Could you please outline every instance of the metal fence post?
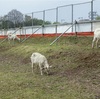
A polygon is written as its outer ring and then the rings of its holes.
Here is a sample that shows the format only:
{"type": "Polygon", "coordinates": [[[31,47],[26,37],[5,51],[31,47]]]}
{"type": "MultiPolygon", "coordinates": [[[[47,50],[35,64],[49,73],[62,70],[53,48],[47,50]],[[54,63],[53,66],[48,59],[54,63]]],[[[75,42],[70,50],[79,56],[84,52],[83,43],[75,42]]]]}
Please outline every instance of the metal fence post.
{"type": "Polygon", "coordinates": [[[1,17],[1,29],[3,29],[3,17],[1,17]]]}
{"type": "Polygon", "coordinates": [[[33,17],[34,13],[32,11],[32,34],[33,32],[33,17]]]}
{"type": "Polygon", "coordinates": [[[32,11],[32,27],[33,25],[33,17],[34,13],[32,11]]]}
{"type": "Polygon", "coordinates": [[[21,40],[21,29],[23,28],[20,28],[20,36],[19,36],[21,40]]]}
{"type": "Polygon", "coordinates": [[[7,14],[7,22],[8,20],[7,25],[7,29],[9,29],[9,16],[7,14]]]}
{"type": "Polygon", "coordinates": [[[91,33],[93,30],[93,21],[92,23],[93,19],[93,0],[91,2],[91,33]]]}
{"type": "Polygon", "coordinates": [[[58,6],[56,9],[56,27],[55,31],[57,34],[57,30],[58,18],[58,6]]]}
{"type": "MultiPolygon", "coordinates": [[[[72,25],[73,23],[73,3],[72,5],[72,25]]],[[[73,31],[73,25],[72,27],[72,33],[73,31]]]]}
{"type": "Polygon", "coordinates": [[[77,38],[77,21],[75,19],[75,32],[77,38]]]}
{"type": "Polygon", "coordinates": [[[44,30],[45,26],[44,28],[45,22],[45,9],[43,12],[43,20],[42,29],[42,33],[44,36],[44,30]]]}
{"type": "Polygon", "coordinates": [[[25,22],[24,13],[23,15],[23,20],[22,27],[26,26],[25,25],[24,20],[25,22]]]}

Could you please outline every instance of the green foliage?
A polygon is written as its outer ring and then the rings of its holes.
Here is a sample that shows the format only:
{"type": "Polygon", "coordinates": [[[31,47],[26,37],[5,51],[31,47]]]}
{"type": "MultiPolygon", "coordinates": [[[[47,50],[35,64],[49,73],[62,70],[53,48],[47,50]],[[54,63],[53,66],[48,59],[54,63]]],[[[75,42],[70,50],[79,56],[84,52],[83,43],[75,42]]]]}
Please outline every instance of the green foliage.
{"type": "Polygon", "coordinates": [[[97,15],[96,20],[100,20],[100,16],[98,16],[97,15]]]}
{"type": "Polygon", "coordinates": [[[50,24],[52,23],[48,21],[44,22],[44,21],[40,19],[34,18],[35,19],[31,19],[29,20],[24,22],[24,25],[27,26],[32,26],[33,23],[33,26],[38,25],[46,24],[50,24]]]}
{"type": "Polygon", "coordinates": [[[44,24],[47,25],[52,23],[49,21],[45,21],[44,24]]]}
{"type": "Polygon", "coordinates": [[[18,23],[14,24],[13,22],[6,20],[8,21],[2,21],[1,20],[2,24],[0,24],[0,27],[3,29],[13,28],[23,26],[23,25],[26,26],[30,26],[34,25],[32,26],[39,25],[45,24],[43,25],[51,24],[51,22],[47,21],[44,22],[44,21],[40,19],[35,18],[33,19],[27,19],[23,22],[22,23],[18,23]]]}
{"type": "Polygon", "coordinates": [[[60,22],[55,22],[52,24],[60,24],[60,22]]]}

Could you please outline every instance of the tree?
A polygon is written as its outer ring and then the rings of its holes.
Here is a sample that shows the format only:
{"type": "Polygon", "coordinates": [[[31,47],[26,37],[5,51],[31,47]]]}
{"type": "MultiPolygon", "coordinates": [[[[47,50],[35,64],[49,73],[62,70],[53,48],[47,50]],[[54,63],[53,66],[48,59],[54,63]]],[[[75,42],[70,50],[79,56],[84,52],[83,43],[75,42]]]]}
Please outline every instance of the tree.
{"type": "Polygon", "coordinates": [[[94,19],[99,20],[100,20],[100,16],[99,15],[94,19]]]}
{"type": "Polygon", "coordinates": [[[60,24],[60,22],[55,22],[52,24],[60,24]]]}
{"type": "Polygon", "coordinates": [[[32,26],[39,25],[43,25],[43,22],[45,26],[47,24],[51,24],[51,22],[49,21],[45,21],[45,22],[41,19],[39,19],[35,18],[31,19],[28,17],[27,16],[27,20],[24,21],[24,25],[26,26],[30,26],[34,25],[32,26]]]}
{"type": "Polygon", "coordinates": [[[7,16],[7,20],[8,20],[14,23],[15,24],[17,24],[23,22],[23,14],[15,9],[14,9],[10,11],[7,16]]]}
{"type": "Polygon", "coordinates": [[[43,23],[47,25],[50,24],[52,23],[49,21],[46,21],[43,23]]]}
{"type": "Polygon", "coordinates": [[[25,20],[26,22],[31,20],[31,16],[25,15],[25,20]]]}
{"type": "Polygon", "coordinates": [[[27,26],[43,25],[51,24],[51,22],[49,21],[45,21],[41,19],[33,18],[32,20],[32,17],[28,15],[24,15],[20,12],[15,9],[12,10],[6,15],[2,17],[0,17],[0,28],[2,29],[3,28],[7,29],[8,28],[13,28],[27,26]]]}
{"type": "Polygon", "coordinates": [[[13,27],[14,25],[11,21],[7,20],[6,16],[2,17],[0,17],[0,29],[14,28],[13,27]]]}

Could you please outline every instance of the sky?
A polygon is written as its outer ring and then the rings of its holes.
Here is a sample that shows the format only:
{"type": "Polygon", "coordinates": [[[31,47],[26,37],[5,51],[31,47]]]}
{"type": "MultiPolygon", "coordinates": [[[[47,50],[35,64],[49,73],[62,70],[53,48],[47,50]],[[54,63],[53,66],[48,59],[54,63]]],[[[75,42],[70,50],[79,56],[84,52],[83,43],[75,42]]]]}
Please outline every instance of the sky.
{"type": "Polygon", "coordinates": [[[90,0],[0,0],[0,16],[4,16],[5,15],[10,11],[13,9],[17,9],[19,11],[24,14],[33,12],[40,11],[48,9],[55,8],[59,6],[73,4],[78,3],[92,1],[90,0]]]}
{"type": "MultiPolygon", "coordinates": [[[[8,14],[8,12],[12,11],[10,10],[16,9],[16,10],[21,12],[23,15],[27,15],[26,14],[32,17],[32,12],[43,11],[48,9],[57,8],[59,6],[69,5],[74,4],[87,2],[91,2],[93,0],[0,0],[0,16],[3,16],[8,14]]],[[[75,5],[74,8],[74,15],[73,13],[74,20],[87,19],[89,19],[89,15],[88,14],[91,10],[91,3],[89,3],[85,5],[84,4],[82,5],[75,5]]],[[[71,6],[69,7],[65,7],[67,8],[60,7],[58,13],[59,13],[58,18],[58,22],[71,22],[72,18],[72,8],[71,6]]],[[[51,9],[49,13],[48,10],[45,15],[45,21],[56,22],[56,10],[51,11],[51,9]]],[[[100,15],[100,0],[94,0],[94,6],[93,10],[97,12],[98,15],[100,15]]],[[[33,18],[43,19],[43,12],[41,13],[39,13],[39,16],[36,12],[34,15],[35,17],[33,18]]]]}

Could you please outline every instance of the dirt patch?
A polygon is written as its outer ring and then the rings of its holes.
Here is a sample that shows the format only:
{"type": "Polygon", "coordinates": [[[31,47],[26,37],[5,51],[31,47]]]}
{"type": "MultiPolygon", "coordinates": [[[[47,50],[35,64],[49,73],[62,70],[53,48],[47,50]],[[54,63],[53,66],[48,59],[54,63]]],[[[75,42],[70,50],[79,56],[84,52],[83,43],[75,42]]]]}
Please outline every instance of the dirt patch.
{"type": "Polygon", "coordinates": [[[28,64],[27,63],[31,62],[29,57],[25,57],[27,58],[24,58],[20,61],[24,64],[28,64]]]}
{"type": "Polygon", "coordinates": [[[10,49],[10,47],[0,46],[0,52],[3,52],[10,49]]]}
{"type": "Polygon", "coordinates": [[[74,77],[72,76],[83,74],[86,72],[88,72],[97,69],[97,68],[100,69],[99,66],[100,68],[100,56],[99,52],[92,52],[88,53],[84,52],[74,52],[76,51],[69,52],[71,51],[61,52],[61,51],[54,54],[49,56],[49,58],[48,58],[50,62],[54,64],[54,68],[53,66],[54,69],[57,68],[56,70],[59,69],[57,73],[55,70],[56,74],[58,73],[58,75],[70,76],[74,77]],[[66,67],[73,64],[76,64],[76,67],[70,67],[68,68],[66,67]],[[55,63],[51,61],[55,60],[55,63]],[[61,68],[63,71],[60,72],[61,68]],[[63,68],[65,69],[62,69],[63,68]]]}
{"type": "Polygon", "coordinates": [[[68,57],[72,55],[72,53],[70,52],[60,52],[62,51],[59,52],[54,54],[50,56],[49,55],[49,59],[57,59],[63,57],[68,57]]]}
{"type": "MultiPolygon", "coordinates": [[[[94,93],[98,96],[100,93],[100,56],[99,52],[91,52],[87,54],[79,52],[77,54],[73,54],[74,60],[71,61],[73,62],[78,65],[76,66],[78,67],[71,68],[67,68],[58,74],[59,75],[63,77],[67,77],[67,79],[71,82],[73,82],[74,80],[74,82],[79,84],[85,89],[92,92],[93,93],[94,93]]],[[[71,58],[72,53],[70,54],[70,53],[66,55],[69,55],[71,58]]]]}

